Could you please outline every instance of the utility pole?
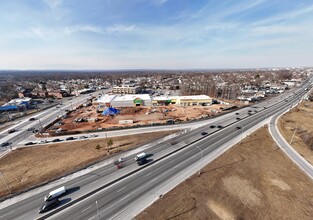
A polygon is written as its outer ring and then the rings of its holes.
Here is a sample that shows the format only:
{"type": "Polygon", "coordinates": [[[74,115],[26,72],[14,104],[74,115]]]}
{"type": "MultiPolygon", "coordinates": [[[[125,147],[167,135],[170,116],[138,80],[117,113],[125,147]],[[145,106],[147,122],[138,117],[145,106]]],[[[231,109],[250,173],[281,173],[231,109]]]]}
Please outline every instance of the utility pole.
{"type": "Polygon", "coordinates": [[[196,144],[196,146],[200,151],[201,156],[200,161],[200,165],[198,173],[200,176],[201,172],[201,170],[202,162],[201,164],[203,157],[203,152],[200,147],[199,148],[196,144]]]}
{"type": "Polygon", "coordinates": [[[5,178],[4,177],[4,176],[0,170],[0,173],[2,177],[2,180],[3,178],[5,185],[6,183],[6,187],[8,188],[10,194],[11,194],[11,190],[5,178]]]}

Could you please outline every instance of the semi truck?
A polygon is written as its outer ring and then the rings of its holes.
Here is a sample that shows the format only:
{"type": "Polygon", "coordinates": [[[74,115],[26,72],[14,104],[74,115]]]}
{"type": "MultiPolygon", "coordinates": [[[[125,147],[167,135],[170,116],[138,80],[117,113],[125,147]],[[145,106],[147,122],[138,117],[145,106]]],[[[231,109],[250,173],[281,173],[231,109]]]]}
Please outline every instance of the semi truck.
{"type": "Polygon", "coordinates": [[[63,186],[50,192],[49,193],[49,194],[45,196],[44,201],[49,201],[59,197],[60,196],[66,192],[66,190],[67,190],[65,186],[63,186]]]}
{"type": "Polygon", "coordinates": [[[135,161],[137,161],[137,164],[140,165],[144,164],[146,161],[146,157],[147,157],[146,153],[143,152],[139,154],[135,157],[135,161]]]}

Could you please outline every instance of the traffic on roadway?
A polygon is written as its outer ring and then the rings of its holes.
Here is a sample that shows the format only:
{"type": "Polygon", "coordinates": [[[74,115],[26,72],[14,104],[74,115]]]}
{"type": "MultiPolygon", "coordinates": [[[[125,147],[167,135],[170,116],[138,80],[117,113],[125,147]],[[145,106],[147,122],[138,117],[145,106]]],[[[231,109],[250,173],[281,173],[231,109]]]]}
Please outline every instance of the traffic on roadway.
{"type": "MultiPolygon", "coordinates": [[[[230,113],[206,122],[204,125],[176,137],[148,147],[144,151],[123,157],[123,165],[121,169],[113,162],[84,175],[79,176],[51,189],[37,193],[1,209],[0,214],[0,219],[98,219],[99,215],[103,219],[128,219],[133,217],[141,210],[160,196],[161,188],[168,190],[173,187],[186,171],[200,165],[199,161],[204,160],[217,152],[221,151],[223,146],[230,145],[231,141],[278,112],[287,110],[300,101],[303,96],[311,87],[312,79],[306,81],[300,89],[294,90],[265,102],[230,113]],[[50,191],[66,185],[67,191],[59,197],[56,205],[42,215],[38,213],[43,204],[43,199],[50,191]],[[145,159],[138,163],[140,157],[145,159]]],[[[175,125],[179,127],[184,125],[175,125]]]]}

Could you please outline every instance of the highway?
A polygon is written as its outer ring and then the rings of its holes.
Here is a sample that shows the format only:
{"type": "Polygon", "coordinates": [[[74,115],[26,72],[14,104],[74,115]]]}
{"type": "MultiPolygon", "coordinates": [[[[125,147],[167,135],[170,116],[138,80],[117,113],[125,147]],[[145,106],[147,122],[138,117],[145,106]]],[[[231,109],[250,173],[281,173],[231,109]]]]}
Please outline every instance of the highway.
{"type": "MultiPolygon", "coordinates": [[[[98,219],[98,214],[103,219],[129,219],[133,217],[131,209],[136,209],[137,205],[145,201],[146,196],[158,197],[157,192],[160,185],[164,184],[171,179],[178,178],[185,169],[196,164],[199,160],[199,152],[198,148],[202,149],[203,157],[209,155],[220,146],[241,134],[241,129],[237,129],[239,124],[235,123],[211,135],[210,138],[205,138],[196,143],[189,146],[180,151],[175,154],[165,158],[159,162],[154,164],[111,186],[106,188],[90,197],[56,214],[50,219],[98,219]],[[96,206],[96,200],[98,205],[99,213],[96,206]]],[[[293,97],[290,97],[288,103],[284,100],[278,105],[272,107],[268,107],[259,113],[257,117],[250,116],[240,121],[240,125],[242,129],[247,129],[262,121],[266,117],[270,116],[282,109],[288,109],[292,105],[298,102],[304,93],[304,90],[293,97]]]]}
{"type": "Polygon", "coordinates": [[[258,105],[243,109],[238,111],[239,115],[234,112],[223,116],[214,120],[214,126],[223,125],[224,128],[210,127],[213,121],[209,120],[207,125],[193,130],[182,135],[172,140],[152,146],[145,152],[151,155],[149,163],[143,166],[138,166],[133,159],[134,155],[127,156],[125,165],[123,169],[118,170],[111,164],[93,172],[70,181],[65,184],[68,188],[73,189],[71,193],[61,198],[61,204],[56,208],[46,214],[37,215],[37,210],[43,202],[44,195],[50,190],[44,191],[33,196],[2,209],[0,212],[0,219],[32,219],[51,216],[52,219],[82,219],[97,218],[95,202],[96,200],[99,207],[99,211],[102,219],[109,219],[114,217],[122,219],[122,215],[116,215],[126,207],[131,208],[131,204],[140,204],[148,194],[155,193],[156,188],[168,181],[175,178],[186,169],[195,165],[199,160],[199,147],[202,151],[205,158],[222,145],[239,135],[244,131],[250,128],[281,110],[288,109],[300,99],[305,92],[304,89],[311,81],[300,89],[296,94],[291,92],[280,97],[275,98],[269,102],[258,103],[258,105]],[[209,132],[205,137],[200,133],[204,131],[209,132]],[[83,196],[87,198],[80,199],[83,196]],[[174,140],[176,144],[172,144],[174,140]]]}
{"type": "Polygon", "coordinates": [[[270,122],[269,131],[277,144],[290,158],[290,159],[294,161],[294,163],[298,165],[300,169],[302,169],[309,177],[313,179],[313,166],[295,150],[289,144],[283,137],[279,131],[277,124],[277,122],[279,118],[282,114],[284,112],[280,111],[273,116],[270,122]]]}
{"type": "Polygon", "coordinates": [[[25,117],[21,119],[17,119],[17,123],[14,125],[0,132],[0,144],[5,142],[9,142],[11,146],[4,147],[0,147],[0,153],[12,147],[18,146],[20,142],[34,135],[35,134],[31,131],[26,130],[29,128],[33,128],[33,130],[40,130],[47,125],[56,119],[61,115],[65,113],[65,110],[69,110],[77,106],[86,102],[90,98],[90,94],[85,94],[87,95],[82,95],[77,97],[73,97],[73,99],[66,102],[61,105],[60,108],[53,107],[32,115],[25,117]],[[7,132],[11,129],[15,129],[16,131],[10,134],[7,132]],[[37,120],[31,120],[31,118],[35,118],[37,120]]]}

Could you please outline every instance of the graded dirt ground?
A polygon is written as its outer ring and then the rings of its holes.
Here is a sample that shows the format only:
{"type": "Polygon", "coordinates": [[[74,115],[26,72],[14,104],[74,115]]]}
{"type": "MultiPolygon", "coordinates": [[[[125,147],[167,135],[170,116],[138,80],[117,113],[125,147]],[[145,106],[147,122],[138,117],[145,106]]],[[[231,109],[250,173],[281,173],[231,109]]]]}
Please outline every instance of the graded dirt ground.
{"type": "Polygon", "coordinates": [[[267,126],[258,130],[247,137],[240,143],[234,146],[204,168],[200,177],[196,174],[189,178],[162,197],[136,217],[137,220],[154,219],[184,219],[188,220],[193,219],[199,220],[218,219],[312,219],[313,213],[313,181],[300,170],[278,147],[272,139],[268,131],[267,126]]]}
{"type": "Polygon", "coordinates": [[[62,120],[62,125],[54,125],[54,130],[60,128],[66,131],[74,131],[95,130],[105,128],[124,127],[138,125],[144,125],[156,123],[162,124],[166,124],[167,120],[182,121],[187,121],[194,120],[202,118],[206,118],[217,115],[223,113],[221,108],[226,108],[231,106],[229,105],[215,104],[217,105],[205,106],[189,106],[185,107],[173,105],[163,106],[147,107],[145,106],[135,107],[117,108],[121,111],[118,115],[112,116],[104,116],[97,112],[97,107],[95,106],[82,107],[70,113],[66,118],[62,120]],[[118,124],[122,120],[131,120],[134,122],[130,124],[118,124]],[[88,122],[76,122],[74,121],[80,118],[89,119],[91,120],[88,122]],[[93,121],[96,117],[99,121],[93,121]]]}
{"type": "MultiPolygon", "coordinates": [[[[18,148],[0,159],[0,170],[2,173],[13,193],[22,191],[34,186],[45,183],[67,174],[81,169],[104,159],[108,156],[106,139],[96,139],[92,140],[87,140],[63,143],[52,144],[22,148],[18,148]],[[97,145],[100,145],[100,150],[96,149],[97,145]]],[[[139,135],[133,135],[111,138],[114,144],[110,146],[109,154],[112,154],[130,149],[158,139],[175,132],[171,131],[165,132],[146,133],[139,135]]],[[[0,198],[8,194],[8,190],[2,178],[0,180],[0,198]]]]}
{"type": "Polygon", "coordinates": [[[280,132],[289,144],[292,140],[291,146],[302,156],[311,164],[313,165],[313,102],[308,101],[304,101],[298,106],[289,112],[288,112],[281,117],[278,122],[278,125],[280,132]],[[295,132],[293,140],[292,137],[295,132]]]}

